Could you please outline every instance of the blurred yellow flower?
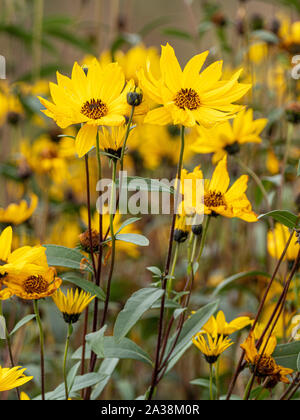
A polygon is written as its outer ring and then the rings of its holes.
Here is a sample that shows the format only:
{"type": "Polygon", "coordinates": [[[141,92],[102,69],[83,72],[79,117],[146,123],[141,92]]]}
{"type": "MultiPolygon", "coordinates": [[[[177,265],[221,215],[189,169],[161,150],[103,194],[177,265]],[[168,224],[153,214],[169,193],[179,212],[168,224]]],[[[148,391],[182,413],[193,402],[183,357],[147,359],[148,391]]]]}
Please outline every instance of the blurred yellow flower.
{"type": "Polygon", "coordinates": [[[268,54],[268,47],[267,43],[263,42],[254,42],[250,47],[248,53],[249,60],[253,63],[257,65],[261,63],[264,59],[265,60],[268,54]]]}
{"type": "MultiPolygon", "coordinates": [[[[290,236],[290,232],[288,228],[280,223],[276,223],[274,231],[269,231],[267,237],[267,241],[268,251],[271,256],[276,259],[280,258],[285,248],[287,243],[290,236]]],[[[300,247],[299,243],[297,243],[296,239],[296,232],[295,232],[292,239],[286,254],[283,260],[294,261],[297,257],[300,247]]]]}
{"type": "Polygon", "coordinates": [[[16,225],[22,224],[30,218],[36,209],[38,204],[38,198],[35,194],[30,195],[31,202],[28,206],[27,200],[23,200],[18,204],[12,203],[5,209],[0,208],[0,223],[4,223],[16,225]]]}
{"type": "Polygon", "coordinates": [[[245,85],[238,83],[238,79],[242,71],[238,71],[229,81],[220,81],[222,74],[222,61],[213,63],[201,73],[199,73],[208,55],[208,51],[195,56],[190,60],[182,71],[174,52],[173,48],[168,44],[166,46],[162,46],[162,50],[160,62],[161,78],[156,79],[148,66],[146,73],[142,68],[139,72],[139,84],[143,91],[147,95],[157,104],[161,106],[149,112],[145,118],[144,123],[161,125],[178,124],[188,127],[193,127],[197,123],[207,126],[211,126],[217,123],[230,118],[243,108],[241,106],[231,104],[246,94],[251,85],[245,85]]]}
{"type": "Polygon", "coordinates": [[[266,165],[267,169],[270,173],[270,174],[275,175],[279,173],[280,171],[280,163],[276,155],[272,149],[268,150],[267,155],[266,165]]]}
{"type": "Polygon", "coordinates": [[[261,143],[260,135],[266,126],[268,120],[263,118],[255,120],[253,118],[253,109],[241,111],[231,123],[227,121],[223,123],[219,124],[212,128],[208,129],[202,126],[196,126],[196,133],[197,131],[195,142],[191,147],[194,152],[199,153],[213,153],[213,163],[215,164],[227,154],[233,154],[238,153],[240,149],[240,145],[247,143],[261,143]]]}

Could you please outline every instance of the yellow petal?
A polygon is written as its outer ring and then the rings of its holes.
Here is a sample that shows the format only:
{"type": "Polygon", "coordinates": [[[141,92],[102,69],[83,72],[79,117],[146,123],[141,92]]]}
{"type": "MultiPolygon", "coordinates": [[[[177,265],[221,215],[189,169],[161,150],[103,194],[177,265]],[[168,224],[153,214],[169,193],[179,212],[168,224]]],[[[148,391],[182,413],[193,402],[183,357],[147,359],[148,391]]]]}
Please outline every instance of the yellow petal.
{"type": "Polygon", "coordinates": [[[79,157],[80,158],[90,151],[89,150],[96,144],[97,127],[98,126],[94,125],[85,124],[80,130],[77,135],[76,139],[75,144],[76,151],[79,157]]]}

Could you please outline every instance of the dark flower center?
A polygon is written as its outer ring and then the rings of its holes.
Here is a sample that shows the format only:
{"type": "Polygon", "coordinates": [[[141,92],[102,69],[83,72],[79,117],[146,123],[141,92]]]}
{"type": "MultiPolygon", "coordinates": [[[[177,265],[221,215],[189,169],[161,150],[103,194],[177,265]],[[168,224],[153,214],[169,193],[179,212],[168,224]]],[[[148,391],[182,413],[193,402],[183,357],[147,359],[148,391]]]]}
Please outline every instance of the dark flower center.
{"type": "Polygon", "coordinates": [[[31,294],[38,293],[38,294],[46,292],[48,288],[48,282],[41,276],[31,276],[24,281],[23,285],[24,289],[27,294],[31,294]]]}
{"type": "Polygon", "coordinates": [[[212,191],[207,192],[204,197],[204,202],[205,206],[210,208],[212,207],[216,207],[225,206],[226,208],[226,202],[222,193],[220,192],[212,191]]]}
{"type": "Polygon", "coordinates": [[[195,110],[199,108],[201,104],[200,98],[197,92],[190,88],[188,89],[181,89],[177,94],[174,99],[175,105],[181,109],[185,110],[183,109],[195,110]]]}
{"type": "Polygon", "coordinates": [[[107,105],[104,103],[99,99],[97,100],[93,99],[91,100],[86,102],[83,106],[81,110],[81,113],[91,119],[97,120],[107,115],[108,111],[107,105]]]}

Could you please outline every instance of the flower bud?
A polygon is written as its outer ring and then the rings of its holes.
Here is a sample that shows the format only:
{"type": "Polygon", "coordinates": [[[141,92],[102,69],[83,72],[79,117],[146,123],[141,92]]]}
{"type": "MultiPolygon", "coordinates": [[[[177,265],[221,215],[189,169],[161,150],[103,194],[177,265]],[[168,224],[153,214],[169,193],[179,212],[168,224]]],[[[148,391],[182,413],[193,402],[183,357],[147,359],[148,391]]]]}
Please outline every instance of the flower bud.
{"type": "Polygon", "coordinates": [[[128,92],[127,97],[127,103],[131,106],[139,106],[142,102],[143,98],[143,94],[140,88],[138,87],[136,87],[134,91],[128,92]]]}

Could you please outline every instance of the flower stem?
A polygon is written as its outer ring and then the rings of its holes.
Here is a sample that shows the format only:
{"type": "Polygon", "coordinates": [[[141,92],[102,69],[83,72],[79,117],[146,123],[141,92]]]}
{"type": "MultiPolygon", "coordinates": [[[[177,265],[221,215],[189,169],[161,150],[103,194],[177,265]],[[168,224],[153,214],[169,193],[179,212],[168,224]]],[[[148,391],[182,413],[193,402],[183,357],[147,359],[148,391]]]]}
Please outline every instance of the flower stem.
{"type": "Polygon", "coordinates": [[[175,248],[175,252],[174,253],[172,266],[170,276],[168,280],[167,295],[170,296],[172,290],[173,280],[174,275],[176,266],[177,264],[179,249],[180,245],[177,241],[175,248]]]}
{"type": "Polygon", "coordinates": [[[210,370],[210,381],[209,383],[210,387],[209,385],[210,395],[210,400],[212,401],[214,400],[213,389],[213,364],[209,364],[210,370]]]}
{"type": "Polygon", "coordinates": [[[206,221],[203,232],[201,239],[200,247],[199,252],[197,258],[198,264],[202,256],[206,239],[208,230],[210,224],[211,218],[211,216],[208,216],[206,220],[206,221]]]}
{"type": "Polygon", "coordinates": [[[110,296],[111,283],[114,269],[115,259],[115,250],[116,240],[114,230],[114,225],[115,203],[115,189],[116,175],[117,161],[113,159],[112,178],[112,186],[111,191],[109,215],[110,217],[110,230],[112,247],[111,252],[111,265],[108,280],[107,286],[106,297],[103,314],[101,325],[101,329],[104,325],[107,317],[108,307],[110,296]]]}
{"type": "MultiPolygon", "coordinates": [[[[161,344],[162,340],[163,330],[163,323],[165,308],[165,304],[167,283],[167,279],[169,272],[171,261],[172,251],[173,247],[174,235],[176,216],[176,212],[178,203],[179,193],[179,188],[177,188],[175,193],[174,208],[169,240],[169,245],[163,278],[162,279],[162,288],[165,292],[162,296],[160,312],[157,343],[156,350],[155,361],[151,384],[147,400],[152,400],[155,389],[157,385],[157,381],[160,369],[159,363],[160,359],[161,344]]],[[[184,150],[185,146],[185,128],[186,127],[182,126],[181,131],[181,147],[177,170],[177,174],[178,184],[179,185],[183,163],[184,150]]]]}
{"type": "Polygon", "coordinates": [[[70,339],[71,336],[73,331],[73,327],[71,323],[69,323],[68,326],[68,331],[65,346],[64,356],[63,365],[63,371],[65,390],[65,397],[67,401],[69,397],[69,393],[67,379],[67,371],[66,367],[67,363],[67,358],[69,345],[70,339]]]}
{"type": "Polygon", "coordinates": [[[40,342],[40,358],[41,378],[41,392],[42,400],[45,400],[45,379],[44,358],[44,336],[42,324],[40,317],[38,300],[34,300],[33,302],[34,310],[36,316],[36,320],[38,325],[39,330],[40,342]]]}

